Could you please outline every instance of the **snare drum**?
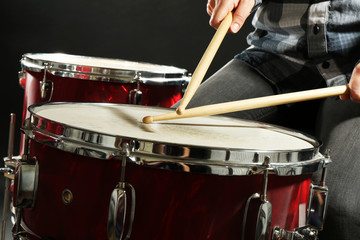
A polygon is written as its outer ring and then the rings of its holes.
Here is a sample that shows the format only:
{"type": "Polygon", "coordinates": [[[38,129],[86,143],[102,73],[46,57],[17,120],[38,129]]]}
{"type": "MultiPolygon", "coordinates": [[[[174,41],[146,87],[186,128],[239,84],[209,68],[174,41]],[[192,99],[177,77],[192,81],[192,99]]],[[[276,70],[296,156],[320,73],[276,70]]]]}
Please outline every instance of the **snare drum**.
{"type": "Polygon", "coordinates": [[[289,239],[303,229],[310,231],[308,213],[314,214],[310,207],[313,193],[311,185],[312,173],[325,166],[326,158],[319,153],[320,144],[316,139],[291,130],[257,122],[223,117],[202,117],[190,119],[181,119],[149,124],[141,123],[143,116],[167,113],[172,109],[105,103],[49,103],[30,106],[31,118],[26,121],[25,133],[28,138],[26,161],[22,161],[15,178],[17,192],[14,204],[20,209],[21,226],[19,232],[23,230],[30,239],[46,238],[61,239],[148,239],[178,240],[189,239],[271,239],[289,239]],[[33,177],[26,180],[33,188],[26,187],[23,180],[24,175],[33,177]]]}

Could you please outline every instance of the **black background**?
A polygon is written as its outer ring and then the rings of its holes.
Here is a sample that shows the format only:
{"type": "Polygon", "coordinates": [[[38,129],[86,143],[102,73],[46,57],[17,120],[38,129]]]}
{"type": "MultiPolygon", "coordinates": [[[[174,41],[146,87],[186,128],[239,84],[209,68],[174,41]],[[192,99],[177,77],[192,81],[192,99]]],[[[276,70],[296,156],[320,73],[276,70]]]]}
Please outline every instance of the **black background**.
{"type": "MultiPolygon", "coordinates": [[[[19,138],[23,95],[23,91],[18,83],[18,73],[21,69],[19,61],[24,53],[47,53],[60,52],[88,56],[116,58],[174,66],[187,69],[189,72],[193,72],[212,37],[215,32],[208,24],[209,18],[206,12],[206,1],[182,0],[173,1],[165,0],[104,0],[100,1],[86,0],[67,0],[57,1],[31,0],[25,1],[14,0],[2,2],[2,10],[4,19],[2,28],[1,83],[1,128],[0,151],[2,158],[7,155],[9,123],[9,115],[13,112],[17,114],[17,119],[14,154],[18,154],[19,138]]],[[[208,72],[207,76],[213,73],[231,59],[237,53],[247,47],[246,36],[253,29],[249,20],[238,34],[228,34],[222,44],[208,72]]],[[[1,190],[3,187],[3,178],[1,178],[1,190]]]]}

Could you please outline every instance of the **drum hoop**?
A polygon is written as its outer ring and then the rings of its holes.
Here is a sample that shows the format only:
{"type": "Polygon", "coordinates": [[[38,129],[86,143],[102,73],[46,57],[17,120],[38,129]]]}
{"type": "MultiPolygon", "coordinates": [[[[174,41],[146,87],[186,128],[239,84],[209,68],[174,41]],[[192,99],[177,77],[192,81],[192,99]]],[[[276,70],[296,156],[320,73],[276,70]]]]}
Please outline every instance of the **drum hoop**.
{"type": "MultiPolygon", "coordinates": [[[[202,146],[186,145],[179,145],[172,143],[137,139],[127,136],[112,135],[105,133],[101,133],[86,129],[71,126],[52,120],[47,119],[36,114],[34,109],[43,105],[54,105],[65,104],[61,102],[52,102],[32,105],[28,109],[31,114],[29,127],[23,129],[25,133],[32,139],[45,145],[78,155],[100,159],[107,160],[117,157],[124,156],[126,151],[122,147],[124,143],[128,144],[130,153],[127,157],[132,161],[140,165],[150,166],[160,168],[171,165],[171,169],[176,169],[176,166],[180,166],[180,171],[185,171],[183,166],[188,166],[194,172],[208,173],[220,175],[250,175],[264,170],[263,163],[265,157],[270,157],[270,168],[276,175],[297,175],[313,173],[319,169],[324,161],[324,157],[319,152],[319,148],[322,144],[314,138],[305,134],[289,130],[285,128],[277,127],[276,130],[302,139],[311,143],[315,147],[306,149],[294,150],[268,150],[221,148],[211,148],[202,146]]],[[[96,104],[115,105],[125,105],[123,104],[96,103],[96,104]]],[[[274,126],[269,124],[261,124],[267,126],[274,126]]],[[[78,104],[89,104],[87,103],[75,103],[78,104]]],[[[136,106],[141,108],[147,106],[136,106]]]]}
{"type": "Polygon", "coordinates": [[[114,82],[128,83],[139,82],[151,85],[183,85],[188,83],[190,79],[186,69],[177,68],[177,67],[153,64],[142,62],[135,62],[119,59],[102,58],[94,57],[89,57],[77,55],[61,54],[62,55],[74,58],[93,59],[91,60],[105,61],[109,60],[116,61],[120,61],[128,63],[137,63],[164,69],[164,71],[135,70],[115,68],[105,67],[100,67],[95,65],[82,65],[69,62],[62,62],[50,60],[44,60],[41,56],[48,55],[57,55],[55,54],[48,54],[42,53],[32,54],[24,54],[20,62],[23,70],[38,72],[43,72],[46,64],[48,65],[47,72],[55,76],[97,81],[114,82]]]}

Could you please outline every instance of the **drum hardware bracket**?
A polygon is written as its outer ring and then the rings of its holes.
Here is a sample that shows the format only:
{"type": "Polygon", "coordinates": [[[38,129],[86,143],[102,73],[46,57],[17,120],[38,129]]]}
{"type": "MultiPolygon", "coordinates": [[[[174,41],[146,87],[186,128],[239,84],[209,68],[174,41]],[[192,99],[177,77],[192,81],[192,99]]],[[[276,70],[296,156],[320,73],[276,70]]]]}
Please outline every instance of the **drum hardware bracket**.
{"type": "Polygon", "coordinates": [[[15,205],[15,207],[26,208],[33,208],[35,204],[36,197],[38,184],[39,168],[37,161],[36,160],[36,164],[32,164],[21,162],[19,165],[16,173],[18,181],[17,186],[17,195],[15,205]]]}
{"type": "Polygon", "coordinates": [[[135,190],[133,186],[129,183],[125,182],[125,174],[126,162],[129,155],[130,157],[130,144],[125,142],[122,145],[123,156],[122,157],[121,177],[120,181],[116,187],[113,191],[111,195],[109,207],[108,221],[107,226],[107,235],[110,240],[117,240],[130,239],[131,232],[135,214],[135,190]],[[128,204],[128,195],[130,195],[131,202],[128,204]],[[126,211],[130,210],[129,215],[126,211]]]}
{"type": "Polygon", "coordinates": [[[308,226],[303,226],[305,227],[298,228],[293,231],[288,231],[280,228],[280,227],[277,226],[273,228],[272,240],[278,240],[282,239],[287,240],[315,240],[317,239],[318,231],[308,226]]]}
{"type": "Polygon", "coordinates": [[[331,162],[330,155],[330,150],[326,150],[325,155],[325,159],[323,167],[320,181],[318,185],[312,184],[311,185],[309,200],[308,202],[307,217],[306,223],[312,227],[320,231],[323,230],[327,209],[328,197],[328,188],[326,185],[327,169],[327,165],[331,162]]]}
{"type": "Polygon", "coordinates": [[[134,79],[136,81],[137,87],[129,92],[129,104],[141,105],[142,103],[142,93],[140,89],[140,85],[141,73],[137,73],[134,79]]]}
{"type": "Polygon", "coordinates": [[[51,101],[53,93],[54,87],[54,85],[52,81],[47,79],[46,75],[48,71],[50,68],[50,64],[46,62],[44,62],[44,74],[43,79],[44,80],[40,81],[40,95],[42,99],[45,99],[47,97],[47,93],[51,88],[50,93],[50,95],[48,99],[49,103],[51,101]]]}
{"type": "Polygon", "coordinates": [[[248,199],[246,203],[244,212],[241,239],[245,240],[245,234],[247,214],[251,200],[260,198],[261,202],[257,217],[255,236],[255,240],[269,239],[272,216],[272,205],[267,199],[267,193],[268,177],[270,166],[270,157],[265,155],[264,161],[261,167],[264,167],[263,176],[263,181],[262,190],[261,194],[257,193],[252,194],[248,199]]]}
{"type": "Polygon", "coordinates": [[[290,231],[285,230],[278,227],[274,227],[272,236],[272,240],[286,239],[287,240],[316,240],[318,235],[318,231],[324,230],[323,228],[327,207],[328,191],[328,187],[326,186],[327,166],[331,162],[330,155],[330,151],[327,149],[324,155],[325,159],[323,163],[323,167],[321,179],[319,185],[310,184],[311,186],[308,204],[306,223],[307,225],[303,227],[290,231]]]}
{"type": "MultiPolygon", "coordinates": [[[[23,237],[27,234],[23,231],[21,225],[22,216],[22,212],[24,208],[33,208],[35,205],[38,185],[39,171],[39,167],[38,162],[33,159],[28,158],[27,154],[23,154],[22,158],[19,162],[15,175],[17,175],[17,184],[16,197],[14,205],[16,209],[16,220],[13,229],[13,235],[14,239],[28,239],[23,237]]],[[[27,153],[27,144],[25,144],[25,152],[27,153]]],[[[28,136],[25,142],[26,143],[28,140],[28,136]]]]}
{"type": "Polygon", "coordinates": [[[11,113],[10,116],[9,132],[8,147],[8,156],[4,158],[4,168],[1,168],[0,171],[5,174],[4,175],[5,179],[4,196],[3,207],[2,226],[2,230],[1,239],[4,240],[5,238],[6,223],[8,214],[8,211],[10,207],[11,191],[11,187],[12,181],[14,178],[14,173],[17,163],[17,158],[13,157],[14,139],[15,129],[16,119],[16,115],[13,113],[11,113]]]}
{"type": "Polygon", "coordinates": [[[272,205],[267,199],[267,193],[268,177],[270,165],[270,157],[266,155],[264,161],[263,165],[266,169],[264,170],[263,177],[263,181],[262,192],[260,196],[261,202],[262,202],[259,208],[257,219],[257,223],[256,227],[255,238],[257,240],[265,239],[269,239],[272,215],[272,205]]]}
{"type": "MultiPolygon", "coordinates": [[[[10,205],[11,184],[14,179],[15,174],[18,174],[19,171],[21,171],[23,161],[29,161],[27,154],[23,154],[23,156],[13,156],[14,138],[15,127],[16,119],[16,115],[12,113],[10,116],[9,141],[8,152],[8,156],[4,158],[4,166],[6,167],[0,169],[1,172],[3,172],[6,179],[5,183],[4,202],[3,208],[2,229],[2,240],[5,239],[5,235],[6,223],[8,212],[10,205]]],[[[18,239],[24,232],[20,231],[21,227],[20,225],[23,205],[18,207],[16,206],[16,214],[15,213],[16,220],[14,224],[13,231],[14,231],[13,235],[14,239],[18,239]]],[[[21,189],[27,189],[30,183],[25,181],[21,189]]],[[[27,145],[25,145],[25,153],[27,153],[27,145]]],[[[36,187],[37,189],[37,178],[36,180],[36,187]]],[[[19,194],[19,188],[16,193],[19,194]]],[[[26,137],[26,142],[29,139],[26,137]]],[[[18,188],[20,183],[18,181],[18,188]]],[[[26,172],[25,175],[29,175],[26,172]]],[[[36,194],[36,191],[33,193],[36,194]]],[[[37,166],[37,164],[34,165],[37,166]]]]}
{"type": "Polygon", "coordinates": [[[107,229],[107,235],[110,240],[117,240],[130,239],[131,232],[135,214],[135,191],[134,187],[130,184],[125,182],[119,182],[116,188],[112,192],[110,201],[108,218],[107,229]],[[130,195],[131,202],[128,204],[128,195],[130,195]],[[126,211],[130,210],[129,215],[126,211]]]}

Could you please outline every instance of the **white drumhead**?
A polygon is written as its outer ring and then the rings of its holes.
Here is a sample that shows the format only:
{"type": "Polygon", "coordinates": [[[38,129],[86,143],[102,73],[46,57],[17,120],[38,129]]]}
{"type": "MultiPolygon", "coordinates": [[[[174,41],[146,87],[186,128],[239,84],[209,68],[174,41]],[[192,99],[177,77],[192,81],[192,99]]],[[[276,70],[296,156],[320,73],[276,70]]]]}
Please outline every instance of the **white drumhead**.
{"type": "Polygon", "coordinates": [[[314,148],[313,144],[307,141],[288,130],[281,129],[277,127],[256,122],[231,118],[217,117],[203,117],[156,122],[151,124],[146,124],[142,123],[142,118],[149,115],[156,115],[175,110],[132,105],[123,105],[96,103],[62,103],[60,104],[51,104],[38,106],[32,109],[32,112],[39,116],[59,123],[65,125],[108,135],[126,137],[153,142],[163,142],[183,146],[187,145],[212,148],[238,149],[267,150],[281,151],[284,150],[297,150],[314,148]]]}
{"type": "Polygon", "coordinates": [[[26,58],[31,59],[35,61],[47,62],[51,63],[53,62],[66,64],[73,65],[81,67],[82,66],[96,67],[103,68],[123,70],[142,71],[162,73],[179,73],[179,68],[174,67],[147,63],[131,61],[128,61],[120,59],[114,59],[94,57],[89,57],[73,55],[66,54],[60,53],[45,53],[41,54],[25,54],[26,58]]]}
{"type": "Polygon", "coordinates": [[[143,83],[155,85],[159,84],[176,85],[187,85],[189,78],[185,69],[175,67],[148,63],[106,58],[80,56],[58,53],[39,53],[37,54],[24,54],[21,63],[22,68],[28,71],[43,72],[45,68],[47,72],[57,76],[100,81],[125,82],[131,82],[138,81],[143,83]]]}

